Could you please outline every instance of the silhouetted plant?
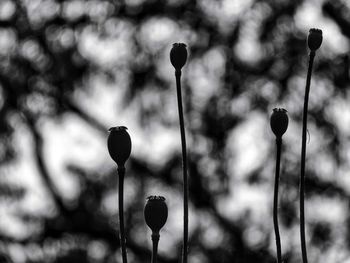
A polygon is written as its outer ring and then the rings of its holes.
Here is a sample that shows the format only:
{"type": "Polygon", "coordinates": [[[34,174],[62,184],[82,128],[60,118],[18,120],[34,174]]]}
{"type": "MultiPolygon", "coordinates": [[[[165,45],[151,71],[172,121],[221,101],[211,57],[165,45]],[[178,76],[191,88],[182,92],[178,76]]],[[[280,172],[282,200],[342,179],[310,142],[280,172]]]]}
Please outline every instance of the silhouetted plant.
{"type": "Polygon", "coordinates": [[[305,169],[306,147],[307,123],[308,104],[310,87],[312,71],[313,63],[315,55],[316,50],[321,46],[322,40],[322,31],[318,29],[310,29],[307,41],[308,46],[310,50],[309,57],[309,62],[306,83],[304,102],[303,115],[302,139],[301,156],[301,163],[300,186],[300,229],[301,247],[303,263],[307,263],[307,253],[305,237],[305,221],[304,206],[305,184],[305,169]]]}
{"type": "Polygon", "coordinates": [[[178,107],[180,128],[182,148],[182,154],[183,176],[183,182],[184,216],[183,253],[182,262],[187,263],[188,245],[188,186],[187,163],[187,157],[186,140],[184,124],[183,111],[182,103],[181,86],[181,68],[185,65],[187,58],[187,52],[186,45],[182,43],[174,43],[170,53],[170,60],[175,69],[176,84],[177,94],[178,107]]]}
{"type": "Polygon", "coordinates": [[[280,163],[281,154],[282,136],[286,131],[288,127],[288,121],[289,123],[287,112],[284,108],[274,108],[270,120],[270,125],[272,130],[276,137],[276,146],[277,150],[276,157],[275,182],[274,187],[273,215],[273,221],[276,240],[277,262],[280,263],[282,262],[282,256],[280,236],[279,230],[278,219],[278,193],[279,185],[280,163]]]}
{"type": "MultiPolygon", "coordinates": [[[[21,202],[26,192],[9,196],[5,190],[14,180],[7,181],[7,177],[17,172],[23,160],[31,166],[17,174],[22,178],[34,173],[42,183],[34,186],[40,190],[45,189],[45,196],[40,203],[51,206],[56,213],[36,213],[37,205],[25,212],[14,211],[13,217],[26,226],[26,232],[8,231],[6,223],[0,228],[1,252],[8,256],[8,262],[16,262],[17,251],[21,253],[27,262],[44,262],[48,260],[30,259],[27,248],[32,247],[42,255],[51,241],[63,243],[70,250],[61,250],[62,246],[49,245],[53,262],[115,262],[115,251],[121,249],[111,217],[113,210],[106,202],[114,191],[118,178],[105,165],[102,154],[86,167],[85,162],[90,152],[78,158],[60,158],[60,148],[51,159],[52,142],[61,140],[52,134],[52,123],[79,127],[82,132],[79,143],[84,142],[84,137],[95,139],[106,135],[105,122],[122,102],[118,117],[133,110],[136,114],[129,117],[133,125],[152,126],[139,131],[152,136],[154,124],[173,129],[173,123],[166,109],[169,90],[168,79],[160,68],[164,66],[163,57],[158,55],[169,40],[179,34],[191,37],[191,76],[186,85],[189,89],[186,100],[193,125],[194,156],[189,158],[191,202],[195,210],[207,213],[211,230],[225,233],[215,246],[202,237],[202,220],[192,226],[191,243],[196,244],[194,257],[205,262],[269,263],[274,261],[275,253],[270,252],[270,239],[264,237],[259,246],[251,245],[244,237],[256,216],[240,222],[248,204],[237,201],[239,207],[243,206],[234,217],[227,217],[225,200],[233,197],[232,180],[239,190],[243,182],[259,188],[264,182],[261,178],[269,167],[265,165],[275,154],[262,155],[255,168],[245,172],[244,181],[236,180],[240,171],[228,169],[235,160],[231,152],[231,139],[236,139],[240,128],[256,114],[263,114],[276,100],[293,102],[296,90],[291,88],[303,67],[302,58],[306,44],[300,27],[294,26],[310,1],[246,1],[251,8],[241,8],[233,10],[221,10],[214,6],[203,5],[202,1],[136,1],[78,1],[45,1],[44,8],[35,1],[0,1],[1,16],[0,131],[0,166],[1,204],[17,210],[13,197],[21,202]],[[68,179],[78,179],[80,188],[73,197],[58,184],[56,164],[68,179]],[[85,236],[87,241],[78,241],[88,252],[86,256],[74,252],[70,239],[85,236]],[[153,98],[159,95],[159,89],[162,95],[155,105],[140,103],[146,92],[153,98]],[[104,92],[118,93],[112,107],[105,99],[104,92]],[[94,258],[95,243],[107,253],[97,253],[102,257],[94,258]],[[170,30],[160,30],[154,36],[151,31],[159,25],[170,30]],[[21,152],[25,140],[25,149],[32,151],[29,158],[21,152]],[[206,87],[215,86],[214,93],[202,88],[206,87]],[[8,165],[15,168],[12,172],[7,169],[8,165]],[[252,23],[258,23],[257,27],[251,28],[252,23]],[[180,34],[178,28],[187,30],[180,34]]],[[[322,92],[322,96],[314,102],[316,106],[308,114],[317,131],[327,139],[319,142],[323,152],[309,151],[308,159],[317,161],[324,157],[341,174],[348,166],[346,146],[347,136],[341,121],[345,119],[337,110],[345,108],[349,84],[349,47],[345,43],[350,40],[349,7],[339,1],[327,0],[312,8],[318,13],[320,22],[326,19],[333,24],[329,30],[341,45],[329,45],[327,54],[318,62],[317,71],[323,78],[318,82],[328,88],[314,90],[316,96],[322,92]]],[[[164,149],[167,153],[156,165],[143,154],[135,156],[128,163],[128,178],[136,183],[131,185],[130,195],[147,191],[155,178],[159,180],[160,187],[174,190],[170,194],[177,198],[182,195],[182,186],[177,175],[179,160],[176,152],[164,149]]],[[[337,208],[348,201],[346,185],[330,175],[328,171],[310,163],[306,180],[307,194],[317,201],[321,198],[327,202],[337,198],[337,208]]],[[[144,208],[144,201],[131,197],[125,209],[125,220],[132,226],[127,233],[128,254],[132,254],[134,262],[145,262],[151,255],[138,231],[143,223],[136,211],[144,208]]],[[[289,187],[285,189],[286,199],[279,200],[279,223],[289,230],[299,223],[295,203],[290,198],[300,181],[293,176],[301,162],[287,162],[283,175],[289,187]]],[[[350,213],[343,213],[344,232],[335,231],[332,223],[330,236],[344,241],[344,247],[330,240],[331,250],[320,250],[319,256],[323,257],[329,251],[336,251],[337,257],[348,254],[350,213]]],[[[178,263],[176,253],[164,253],[157,258],[161,263],[178,263]]],[[[284,258],[290,262],[296,262],[295,246],[291,245],[283,250],[284,258]]],[[[312,232],[310,246],[316,244],[314,240],[324,240],[319,231],[312,232]]],[[[181,246],[182,240],[174,239],[172,248],[181,246]]],[[[293,110],[295,120],[303,115],[293,110]]],[[[73,157],[77,153],[73,150],[68,155],[73,157]]],[[[66,140],[68,133],[59,134],[66,140]]],[[[311,210],[319,205],[310,204],[311,210]]],[[[16,229],[17,222],[10,227],[16,229]]],[[[285,236],[291,241],[293,236],[285,236]]]]}
{"type": "Polygon", "coordinates": [[[150,196],[147,198],[147,202],[144,209],[144,216],[146,223],[152,231],[152,237],[151,235],[153,249],[152,250],[152,258],[151,263],[157,263],[157,256],[158,244],[160,237],[159,231],[165,224],[167,220],[168,214],[168,210],[167,206],[165,202],[165,198],[161,196],[150,196]]]}
{"type": "Polygon", "coordinates": [[[126,127],[122,126],[117,126],[109,129],[110,133],[108,139],[108,150],[111,157],[118,165],[117,171],[118,169],[119,182],[118,184],[119,188],[118,195],[119,207],[118,205],[119,211],[120,238],[123,263],[127,263],[126,242],[124,223],[123,199],[124,187],[125,167],[125,163],[128,159],[130,155],[131,151],[131,140],[126,127]]]}

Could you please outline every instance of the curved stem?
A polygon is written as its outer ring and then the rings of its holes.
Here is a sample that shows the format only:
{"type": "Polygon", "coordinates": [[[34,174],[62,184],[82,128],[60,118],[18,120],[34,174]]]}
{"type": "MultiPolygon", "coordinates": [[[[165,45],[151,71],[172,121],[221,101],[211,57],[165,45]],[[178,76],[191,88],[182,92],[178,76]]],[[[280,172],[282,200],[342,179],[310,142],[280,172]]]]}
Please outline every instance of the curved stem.
{"type": "Polygon", "coordinates": [[[282,263],[281,246],[280,235],[279,231],[278,218],[278,195],[279,183],[280,163],[281,151],[282,139],[277,137],[276,142],[277,150],[276,157],[276,161],[275,180],[274,191],[273,212],[273,216],[274,228],[276,240],[277,260],[278,263],[282,263]]]}
{"type": "Polygon", "coordinates": [[[307,257],[307,253],[305,237],[305,222],[304,205],[305,183],[305,169],[306,147],[307,125],[308,104],[311,78],[313,62],[315,55],[315,51],[311,51],[309,57],[309,63],[307,77],[305,92],[304,102],[303,117],[302,140],[301,159],[301,163],[300,186],[300,231],[301,245],[302,257],[303,263],[308,263],[307,257]]]}
{"type": "Polygon", "coordinates": [[[123,202],[124,182],[125,171],[125,167],[118,167],[119,188],[118,194],[119,208],[119,215],[120,235],[120,242],[121,246],[122,258],[123,263],[127,263],[126,243],[125,233],[124,222],[123,202]]]}
{"type": "Polygon", "coordinates": [[[184,215],[184,223],[183,244],[183,248],[182,263],[187,263],[188,245],[188,186],[187,163],[187,156],[186,143],[184,123],[183,114],[182,100],[181,89],[181,70],[175,70],[176,81],[177,95],[178,107],[180,127],[181,138],[182,148],[182,153],[183,175],[183,181],[184,215]]]}
{"type": "Polygon", "coordinates": [[[160,235],[156,233],[152,233],[152,241],[153,247],[152,254],[152,258],[151,262],[153,263],[157,263],[157,258],[158,244],[160,237],[160,235]]]}

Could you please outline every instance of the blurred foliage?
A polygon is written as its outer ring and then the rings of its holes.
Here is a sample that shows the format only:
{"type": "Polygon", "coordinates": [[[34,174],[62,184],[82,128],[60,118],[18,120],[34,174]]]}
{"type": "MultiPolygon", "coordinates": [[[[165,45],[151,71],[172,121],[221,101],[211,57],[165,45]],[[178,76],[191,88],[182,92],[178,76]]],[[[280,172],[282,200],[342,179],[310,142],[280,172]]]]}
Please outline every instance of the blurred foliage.
{"type": "MultiPolygon", "coordinates": [[[[53,121],[63,125],[66,119],[83,121],[81,133],[98,132],[99,143],[105,143],[107,127],[120,123],[130,126],[122,116],[129,115],[144,131],[144,139],[153,141],[159,129],[178,132],[174,86],[174,73],[168,61],[168,53],[173,42],[186,42],[190,53],[189,61],[183,71],[183,81],[187,131],[189,136],[191,217],[190,262],[274,262],[275,249],[271,215],[274,153],[273,137],[268,135],[268,117],[273,107],[281,105],[289,111],[291,125],[286,137],[283,151],[280,208],[282,242],[285,262],[300,262],[298,234],[298,185],[302,103],[307,61],[306,37],[309,27],[323,28],[325,40],[316,58],[310,98],[310,116],[307,173],[307,214],[310,262],[344,262],[350,255],[349,179],[349,155],[350,113],[348,104],[349,72],[350,7],[347,1],[314,1],[303,0],[291,1],[169,0],[89,1],[71,0],[1,0],[0,5],[0,170],[0,198],[8,210],[26,197],[26,187],[8,176],[23,156],[25,138],[30,138],[29,155],[42,184],[50,208],[42,213],[30,212],[31,207],[9,210],[15,220],[23,222],[25,231],[12,233],[8,231],[13,221],[0,224],[0,262],[120,262],[117,218],[116,211],[107,207],[111,196],[116,207],[117,180],[114,166],[107,160],[100,165],[70,161],[64,164],[64,170],[79,186],[78,194],[68,198],[55,181],[47,154],[48,140],[44,124],[53,121]],[[102,92],[101,84],[95,84],[96,79],[111,87],[104,101],[93,102],[102,92]],[[109,112],[98,113],[112,96],[117,96],[109,112]],[[249,151],[251,144],[255,152],[249,151]]],[[[150,160],[149,149],[142,150],[148,154],[135,154],[129,162],[126,185],[133,186],[126,203],[127,241],[130,262],[143,262],[150,259],[150,248],[142,216],[145,197],[152,189],[165,191],[169,196],[170,210],[181,204],[181,159],[178,145],[157,161],[150,160]]],[[[181,232],[169,229],[170,234],[161,236],[161,243],[169,244],[160,250],[159,263],[178,263],[181,247],[181,232]]],[[[28,176],[21,173],[18,178],[28,176]]]]}

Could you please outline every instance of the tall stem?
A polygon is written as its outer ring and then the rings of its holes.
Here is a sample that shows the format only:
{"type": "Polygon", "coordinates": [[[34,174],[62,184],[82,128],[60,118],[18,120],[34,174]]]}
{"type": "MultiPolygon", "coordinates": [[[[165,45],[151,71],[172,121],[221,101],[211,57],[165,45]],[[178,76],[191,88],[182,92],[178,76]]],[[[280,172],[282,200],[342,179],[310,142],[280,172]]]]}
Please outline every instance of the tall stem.
{"type": "Polygon", "coordinates": [[[181,89],[181,70],[176,70],[175,73],[176,81],[177,95],[178,107],[180,127],[181,138],[182,148],[182,154],[183,176],[183,191],[184,213],[183,246],[182,263],[187,263],[188,245],[188,186],[187,163],[187,156],[186,143],[184,123],[183,114],[182,100],[181,89]]]}
{"type": "Polygon", "coordinates": [[[156,233],[152,233],[152,241],[153,247],[152,254],[152,258],[151,262],[153,263],[157,263],[157,258],[158,244],[160,237],[160,235],[156,233]]]}
{"type": "Polygon", "coordinates": [[[309,63],[307,77],[305,92],[304,102],[303,117],[302,140],[301,159],[301,163],[300,186],[300,231],[301,245],[302,257],[303,263],[308,263],[307,257],[307,253],[305,237],[305,222],[304,205],[305,183],[305,169],[306,147],[307,125],[308,104],[311,78],[313,62],[315,55],[315,51],[310,51],[309,58],[309,63]]]}
{"type": "Polygon", "coordinates": [[[123,202],[124,182],[125,171],[125,167],[118,167],[119,188],[118,194],[119,208],[119,216],[120,236],[120,240],[122,256],[122,261],[123,263],[127,263],[126,243],[125,233],[124,222],[123,202]]]}
{"type": "Polygon", "coordinates": [[[277,257],[277,263],[282,263],[281,246],[280,235],[279,231],[278,218],[278,194],[279,184],[280,164],[281,151],[282,139],[277,137],[276,142],[277,149],[276,158],[276,162],[275,179],[274,192],[273,213],[274,230],[275,230],[277,257]]]}

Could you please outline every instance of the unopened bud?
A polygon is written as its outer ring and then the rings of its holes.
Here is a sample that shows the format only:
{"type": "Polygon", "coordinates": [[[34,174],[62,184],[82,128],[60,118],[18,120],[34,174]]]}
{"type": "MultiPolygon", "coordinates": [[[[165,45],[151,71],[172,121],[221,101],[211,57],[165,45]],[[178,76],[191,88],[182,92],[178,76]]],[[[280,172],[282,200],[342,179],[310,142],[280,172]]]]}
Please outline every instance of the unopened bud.
{"type": "Polygon", "coordinates": [[[146,223],[152,231],[154,233],[158,234],[160,230],[165,224],[167,220],[168,214],[168,210],[167,206],[165,202],[165,198],[161,196],[151,196],[147,198],[148,200],[145,206],[144,211],[144,216],[146,223]]]}
{"type": "Polygon", "coordinates": [[[279,140],[282,136],[286,131],[288,127],[289,119],[288,120],[287,110],[286,110],[282,108],[276,108],[274,109],[270,119],[270,125],[273,132],[279,140]]]}
{"type": "Polygon", "coordinates": [[[187,52],[186,45],[183,43],[174,43],[172,48],[170,52],[170,60],[172,64],[176,70],[181,70],[181,68],[185,65],[187,58],[187,52]]]}
{"type": "Polygon", "coordinates": [[[116,126],[118,127],[113,127],[109,129],[110,133],[108,137],[107,146],[108,144],[108,150],[110,155],[113,160],[117,163],[118,167],[124,167],[125,162],[126,162],[130,155],[131,151],[131,139],[129,135],[125,126],[116,126]]]}
{"type": "Polygon", "coordinates": [[[322,30],[313,28],[309,30],[309,33],[307,41],[309,49],[312,51],[315,51],[321,46],[323,38],[322,34],[322,30]]]}

